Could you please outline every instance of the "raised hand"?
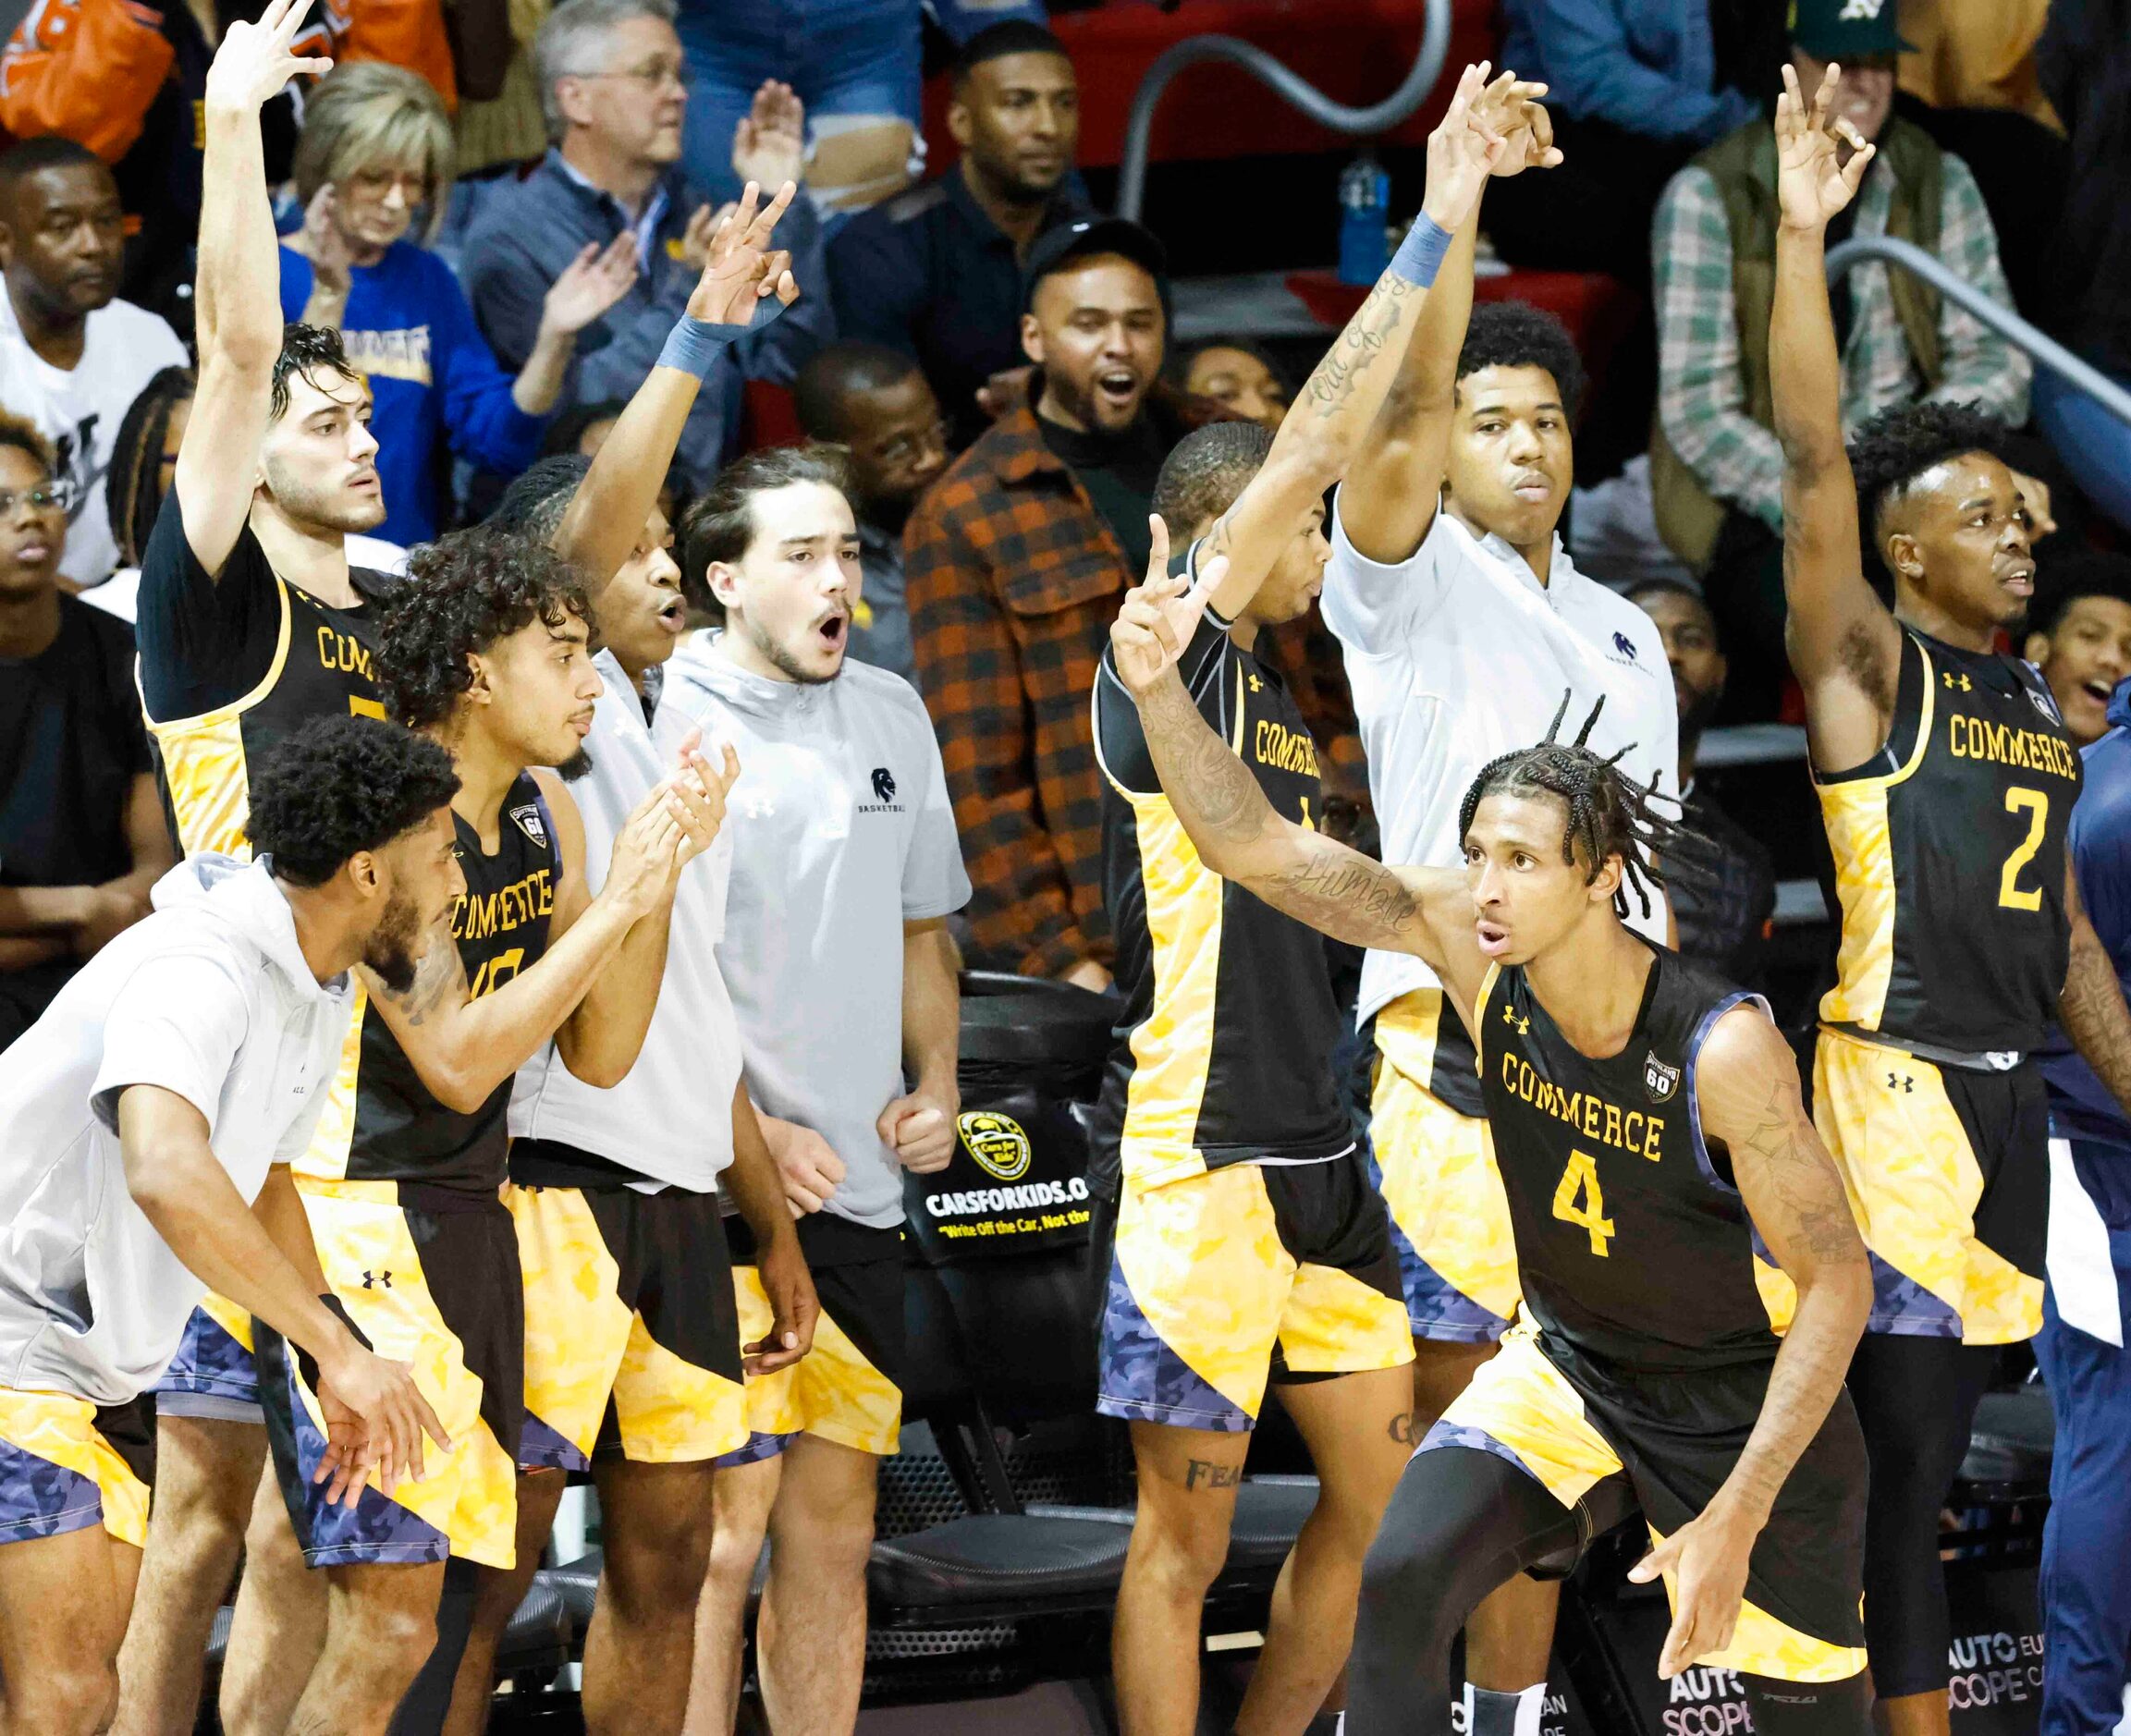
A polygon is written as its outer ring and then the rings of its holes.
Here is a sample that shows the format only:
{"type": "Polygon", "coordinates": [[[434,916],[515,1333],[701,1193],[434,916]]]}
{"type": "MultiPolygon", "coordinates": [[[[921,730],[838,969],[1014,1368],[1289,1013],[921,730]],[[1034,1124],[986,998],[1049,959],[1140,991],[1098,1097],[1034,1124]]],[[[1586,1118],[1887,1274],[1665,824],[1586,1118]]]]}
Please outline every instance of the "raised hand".
{"type": "Polygon", "coordinates": [[[729,796],[741,771],[736,752],[729,742],[722,745],[721,764],[715,765],[700,751],[700,731],[694,731],[680,749],[678,771],[667,781],[682,804],[676,816],[682,825],[683,837],[676,852],[675,871],[711,847],[723,825],[729,796]]]}
{"type": "Polygon", "coordinates": [[[640,921],[673,897],[676,874],[676,856],[687,837],[682,819],[686,804],[667,779],[650,790],[623,823],[614,842],[607,876],[598,896],[640,921]]]}
{"type": "Polygon", "coordinates": [[[291,55],[289,48],[309,9],[312,0],[270,0],[255,24],[236,20],[228,25],[210,67],[205,82],[204,105],[210,112],[254,113],[297,76],[324,76],[334,65],[329,57],[291,55]]]}
{"type": "Polygon", "coordinates": [[[634,235],[625,230],[602,250],[597,243],[588,243],[555,280],[544,298],[541,326],[555,335],[574,336],[613,307],[634,285],[638,273],[638,258],[634,235]]]}
{"type": "Polygon", "coordinates": [[[756,91],[750,112],[737,123],[730,162],[734,176],[743,182],[753,180],[765,187],[801,180],[804,170],[804,109],[802,101],[788,84],[768,79],[756,91]]]}
{"type": "Polygon", "coordinates": [[[298,238],[297,250],[312,264],[313,294],[344,302],[349,291],[353,253],[336,220],[336,189],[330,182],[318,189],[306,209],[303,226],[298,238]]]}
{"type": "Polygon", "coordinates": [[[795,183],[786,180],[766,206],[759,208],[760,186],[750,180],[739,205],[720,219],[709,241],[704,271],[686,308],[690,317],[709,323],[746,326],[755,322],[757,305],[774,295],[780,310],[797,300],[799,290],[790,269],[790,253],[771,249],[776,226],[798,192],[795,183]]]}
{"type": "Polygon", "coordinates": [[[1516,85],[1513,74],[1505,72],[1490,85],[1488,80],[1490,63],[1484,61],[1464,68],[1443,117],[1428,139],[1423,212],[1442,229],[1454,233],[1472,214],[1489,174],[1508,148],[1507,141],[1491,123],[1501,116],[1508,92],[1516,85]]]}
{"type": "Polygon", "coordinates": [[[1160,515],[1150,515],[1151,551],[1145,581],[1128,592],[1110,633],[1114,660],[1120,679],[1134,695],[1150,690],[1181,658],[1227,568],[1227,558],[1219,556],[1205,563],[1195,582],[1169,571],[1169,535],[1160,515]]]}
{"type": "Polygon", "coordinates": [[[1830,108],[1840,83],[1840,67],[1831,64],[1809,105],[1805,99],[1794,68],[1787,62],[1782,68],[1783,91],[1779,96],[1774,125],[1778,154],[1778,194],[1782,225],[1794,230],[1818,231],[1846,207],[1855,197],[1876,150],[1845,117],[1830,120],[1830,108]],[[1843,160],[1842,146],[1850,147],[1847,161],[1843,160]]]}
{"type": "Polygon", "coordinates": [[[1553,143],[1553,125],[1549,113],[1538,100],[1549,88],[1540,82],[1518,81],[1498,94],[1491,85],[1478,106],[1487,124],[1504,138],[1507,146],[1489,170],[1496,178],[1512,177],[1532,167],[1551,168],[1563,161],[1563,153],[1553,143]]]}

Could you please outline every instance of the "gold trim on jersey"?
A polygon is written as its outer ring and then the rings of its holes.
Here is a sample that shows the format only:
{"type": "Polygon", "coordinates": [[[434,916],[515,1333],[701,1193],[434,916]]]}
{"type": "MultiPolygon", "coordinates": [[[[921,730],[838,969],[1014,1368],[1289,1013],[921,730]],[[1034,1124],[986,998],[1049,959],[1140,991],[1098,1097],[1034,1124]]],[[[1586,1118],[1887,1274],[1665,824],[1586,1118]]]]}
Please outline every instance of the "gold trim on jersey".
{"type": "Polygon", "coordinates": [[[1919,769],[1930,743],[1934,709],[1933,665],[1929,650],[1908,634],[1923,663],[1922,696],[1914,744],[1905,762],[1893,771],[1830,782],[1814,780],[1834,862],[1842,920],[1837,984],[1823,996],[1821,1019],[1876,1031],[1882,1017],[1892,976],[1898,900],[1888,793],[1919,769]]]}
{"type": "Polygon", "coordinates": [[[1476,1071],[1484,1079],[1487,1057],[1485,1045],[1486,1010],[1500,971],[1499,963],[1490,962],[1477,992],[1475,1004],[1472,1035],[1476,1052],[1476,1071]]]}
{"type": "Polygon", "coordinates": [[[1133,809],[1145,911],[1155,983],[1151,1010],[1129,1038],[1133,1062],[1121,1138],[1121,1158],[1124,1172],[1147,1186],[1202,1173],[1207,1167],[1194,1139],[1211,1063],[1221,947],[1225,881],[1204,866],[1167,797],[1123,792],[1133,809]]]}
{"type": "Polygon", "coordinates": [[[268,696],[283,674],[292,637],[292,608],[286,582],[275,574],[280,617],[276,646],[267,672],[250,692],[227,704],[190,717],[159,722],[149,715],[142,691],[142,717],[156,743],[181,851],[188,856],[210,850],[249,860],[249,778],[240,717],[268,696]]]}
{"type": "Polygon", "coordinates": [[[335,1075],[309,1146],[292,1168],[292,1173],[304,1182],[338,1182],[346,1180],[356,1119],[360,1066],[367,1012],[367,991],[359,973],[354,979],[355,991],[351,1013],[335,1075]]]}

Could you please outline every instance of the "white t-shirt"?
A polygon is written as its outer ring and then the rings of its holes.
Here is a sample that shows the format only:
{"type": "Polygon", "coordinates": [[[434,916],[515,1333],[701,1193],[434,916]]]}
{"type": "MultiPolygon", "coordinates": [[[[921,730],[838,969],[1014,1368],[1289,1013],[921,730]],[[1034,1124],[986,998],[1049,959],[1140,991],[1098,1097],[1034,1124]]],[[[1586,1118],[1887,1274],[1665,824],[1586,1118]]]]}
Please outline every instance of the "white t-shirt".
{"type": "Polygon", "coordinates": [[[126,1403],[162,1375],[204,1290],[129,1196],[116,1127],[118,1098],[127,1086],[154,1084],[186,1099],[206,1119],[213,1151],[247,1203],[256,1198],[273,1164],[292,1162],[305,1152],[336,1073],[354,1002],[347,973],[322,986],[304,961],[289,906],[264,865],[204,853],[178,864],[154,887],[154,913],[105,946],[61,991],[40,1021],[0,1056],[0,1388],[59,1392],[99,1404],[126,1403]]]}
{"type": "Polygon", "coordinates": [[[848,1169],[825,1210],[863,1225],[890,1229],[904,1220],[900,1168],[875,1125],[882,1109],[901,1093],[903,922],[942,917],[967,902],[970,892],[937,741],[924,703],[902,678],[847,657],[838,677],[818,684],[775,681],[742,671],[718,654],[713,633],[689,642],[667,664],[663,706],[700,721],[707,740],[732,741],[741,765],[725,821],[734,850],[726,930],[716,956],[740,1019],[749,1093],[763,1112],[817,1131],[848,1169]]]}
{"type": "Polygon", "coordinates": [[[81,359],[72,371],[55,368],[36,355],[24,336],[10,300],[0,292],[0,407],[35,424],[55,446],[56,474],[72,480],[77,492],[60,571],[79,585],[96,585],[117,567],[118,552],[109,528],[105,482],[120,422],[149,381],[165,367],[189,365],[190,358],[172,328],[161,316],[119,299],[88,314],[81,359]]]}
{"type": "MultiPolygon", "coordinates": [[[[1360,556],[1346,536],[1334,498],[1333,553],[1320,600],[1323,617],[1341,642],[1387,862],[1451,867],[1464,861],[1457,817],[1465,792],[1487,762],[1542,740],[1565,691],[1572,695],[1562,730],[1571,740],[1601,695],[1606,703],[1588,743],[1604,755],[1629,747],[1622,767],[1637,780],[1677,797],[1677,702],[1659,631],[1642,609],[1578,572],[1557,537],[1548,585],[1542,586],[1520,555],[1499,536],[1477,539],[1448,512],[1439,510],[1419,548],[1405,562],[1384,566],[1360,556]]],[[[1357,1016],[1365,1021],[1402,994],[1438,984],[1434,972],[1411,955],[1371,950],[1364,963],[1357,1016]]],[[[1630,896],[1631,926],[1662,942],[1667,916],[1660,899],[1645,920],[1630,896]]]]}
{"type": "MultiPolygon", "coordinates": [[[[729,1104],[743,1067],[740,1030],[714,950],[724,937],[733,828],[729,821],[709,851],[685,866],[676,893],[660,991],[640,1055],[621,1082],[610,1088],[593,1087],[572,1074],[550,1041],[517,1074],[508,1118],[512,1137],[558,1141],[628,1168],[654,1182],[708,1193],[733,1156],[729,1104]]],[[[695,726],[678,705],[659,705],[647,727],[638,695],[611,653],[602,650],[594,661],[605,683],[585,743],[592,769],[569,787],[584,825],[586,887],[596,896],[608,870],[615,837],[643,798],[676,766],[679,745],[695,726]]],[[[717,764],[716,748],[706,740],[704,753],[717,764]]]]}

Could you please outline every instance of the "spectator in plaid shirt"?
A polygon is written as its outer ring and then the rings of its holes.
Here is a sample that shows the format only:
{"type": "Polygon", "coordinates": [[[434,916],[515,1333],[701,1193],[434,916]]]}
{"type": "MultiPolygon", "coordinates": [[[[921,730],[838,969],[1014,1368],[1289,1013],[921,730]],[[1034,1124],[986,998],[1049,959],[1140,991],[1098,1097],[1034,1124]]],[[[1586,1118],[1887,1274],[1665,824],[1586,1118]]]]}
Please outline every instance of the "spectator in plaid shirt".
{"type": "MultiPolygon", "coordinates": [[[[1169,304],[1161,242],[1138,226],[1111,218],[1051,229],[1030,251],[1022,343],[1037,368],[1025,399],[986,432],[921,501],[906,527],[904,561],[916,672],[937,731],[974,895],[968,907],[973,959],[1100,990],[1108,987],[1113,947],[1103,904],[1099,787],[1088,703],[1118,602],[1145,567],[1152,488],[1162,459],[1182,435],[1225,412],[1160,382],[1169,304]]],[[[1320,746],[1328,776],[1351,800],[1366,787],[1342,667],[1314,614],[1278,631],[1280,661],[1320,746]]]]}
{"type": "MultiPolygon", "coordinates": [[[[1782,457],[1772,426],[1768,353],[1775,215],[1776,155],[1769,125],[1757,118],[1700,154],[1671,182],[1658,209],[1654,246],[1659,348],[1659,431],[1651,450],[1654,502],[1664,540],[1697,571],[1733,655],[1730,716],[1773,716],[1785,668],[1781,546],[1782,457]]],[[[2011,306],[1993,227],[1968,166],[1891,111],[1899,38],[1892,0],[1867,18],[1838,0],[1798,0],[1792,30],[1792,57],[1804,89],[1816,90],[1831,60],[1842,62],[1843,116],[1879,149],[1855,202],[1830,231],[1830,247],[1852,235],[1896,234],[1932,251],[1955,273],[2011,306]]],[[[1832,287],[1843,359],[1843,422],[1847,433],[1879,411],[1918,401],[1971,402],[2015,427],[2026,420],[2030,370],[2025,356],[1915,278],[1873,264],[1832,287]]]]}

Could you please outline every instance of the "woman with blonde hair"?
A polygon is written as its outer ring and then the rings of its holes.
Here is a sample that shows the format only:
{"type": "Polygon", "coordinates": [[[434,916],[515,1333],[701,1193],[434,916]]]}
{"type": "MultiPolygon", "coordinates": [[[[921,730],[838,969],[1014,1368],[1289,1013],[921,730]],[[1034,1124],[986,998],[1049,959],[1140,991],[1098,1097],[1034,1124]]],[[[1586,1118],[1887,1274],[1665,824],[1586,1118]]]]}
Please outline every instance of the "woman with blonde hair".
{"type": "Polygon", "coordinates": [[[556,402],[579,335],[627,292],[638,269],[633,238],[626,232],[604,250],[589,245],[547,289],[536,344],[515,379],[504,373],[474,323],[466,296],[446,262],[421,243],[435,233],[453,177],[451,126],[435,89],[417,75],[382,62],[358,62],[337,67],[308,98],[292,171],[306,219],[281,249],[281,297],[286,318],[339,329],[349,360],[367,373],[374,395],[373,423],[387,514],[378,534],[405,545],[430,539],[444,526],[439,441],[480,469],[513,475],[537,456],[545,415],[556,402]]]}

